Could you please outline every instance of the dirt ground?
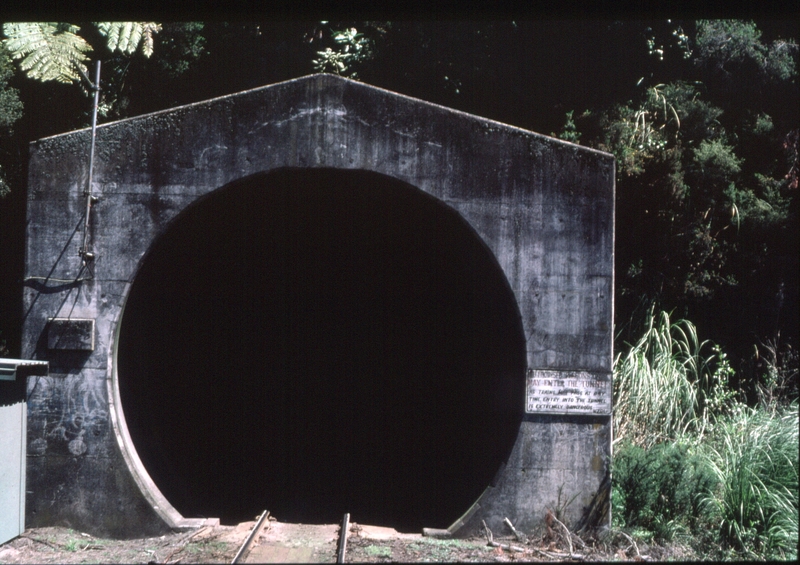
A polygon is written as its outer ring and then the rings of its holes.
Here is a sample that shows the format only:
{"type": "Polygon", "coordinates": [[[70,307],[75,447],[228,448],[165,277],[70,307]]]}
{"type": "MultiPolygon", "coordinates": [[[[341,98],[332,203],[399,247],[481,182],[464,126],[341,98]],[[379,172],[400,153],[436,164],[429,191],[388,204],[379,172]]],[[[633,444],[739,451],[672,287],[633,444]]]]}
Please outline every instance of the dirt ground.
{"type": "MultiPolygon", "coordinates": [[[[636,561],[691,560],[695,557],[687,549],[677,545],[669,548],[635,546],[631,540],[618,535],[610,543],[593,542],[572,536],[572,557],[565,535],[551,534],[522,543],[510,535],[493,535],[493,547],[485,537],[469,539],[441,539],[414,534],[403,534],[389,528],[350,523],[344,562],[520,562],[543,561],[636,561]]],[[[20,536],[0,546],[0,563],[166,563],[231,563],[256,522],[244,522],[236,526],[209,526],[190,532],[168,534],[160,537],[128,540],[102,539],[67,528],[55,527],[28,529],[20,536]]],[[[300,563],[336,563],[340,525],[319,525],[287,524],[271,519],[263,525],[250,548],[238,561],[244,563],[292,562],[300,563]]]]}

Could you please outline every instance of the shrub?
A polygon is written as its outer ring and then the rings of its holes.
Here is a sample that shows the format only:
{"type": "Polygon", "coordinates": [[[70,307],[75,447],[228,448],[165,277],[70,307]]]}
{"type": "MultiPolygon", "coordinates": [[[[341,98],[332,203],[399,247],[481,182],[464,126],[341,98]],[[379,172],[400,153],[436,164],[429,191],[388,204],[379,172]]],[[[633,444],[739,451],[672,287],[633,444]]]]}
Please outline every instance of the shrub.
{"type": "Polygon", "coordinates": [[[652,532],[657,539],[669,541],[678,533],[685,532],[695,527],[706,518],[705,505],[700,495],[714,490],[717,479],[704,459],[691,451],[686,444],[662,443],[647,449],[629,443],[622,446],[614,456],[612,479],[612,501],[615,526],[652,532]]]}

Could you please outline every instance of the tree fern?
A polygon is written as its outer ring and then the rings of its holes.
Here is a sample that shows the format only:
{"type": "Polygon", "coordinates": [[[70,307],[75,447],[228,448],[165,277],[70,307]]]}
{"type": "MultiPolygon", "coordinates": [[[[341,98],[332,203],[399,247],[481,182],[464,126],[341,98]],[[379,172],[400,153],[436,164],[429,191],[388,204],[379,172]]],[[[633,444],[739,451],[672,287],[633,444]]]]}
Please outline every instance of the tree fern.
{"type": "MultiPolygon", "coordinates": [[[[28,77],[42,81],[55,80],[59,82],[68,83],[80,80],[80,75],[87,72],[85,63],[89,58],[84,54],[92,50],[91,45],[78,34],[80,27],[66,23],[39,22],[5,23],[2,30],[6,36],[3,42],[14,59],[20,60],[20,68],[28,77]]],[[[153,52],[154,35],[161,30],[161,25],[154,22],[100,22],[95,24],[102,35],[106,37],[108,47],[111,51],[118,50],[124,54],[132,54],[141,46],[142,53],[148,58],[153,52]]]]}
{"type": "Polygon", "coordinates": [[[121,52],[129,55],[134,53],[141,43],[141,51],[146,57],[150,57],[153,51],[154,34],[161,30],[161,25],[154,22],[100,22],[95,24],[99,30],[107,39],[107,46],[112,51],[117,49],[121,52]]]}
{"type": "Polygon", "coordinates": [[[20,60],[20,67],[29,77],[43,81],[55,80],[59,82],[68,83],[79,80],[81,72],[87,72],[84,63],[88,59],[85,53],[92,51],[92,47],[81,37],[77,34],[80,28],[70,24],[47,22],[24,22],[20,23],[7,23],[2,26],[6,37],[4,43],[14,59],[20,60]]]}

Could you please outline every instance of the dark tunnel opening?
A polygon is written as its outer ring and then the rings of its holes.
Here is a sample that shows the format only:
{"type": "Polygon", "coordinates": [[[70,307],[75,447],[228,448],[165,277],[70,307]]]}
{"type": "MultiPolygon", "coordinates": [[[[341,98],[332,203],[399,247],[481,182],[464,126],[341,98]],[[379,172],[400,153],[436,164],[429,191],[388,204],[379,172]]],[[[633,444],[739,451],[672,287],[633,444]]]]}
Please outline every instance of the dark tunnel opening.
{"type": "Polygon", "coordinates": [[[423,527],[446,528],[469,508],[492,481],[511,451],[523,413],[525,346],[516,300],[494,256],[457,212],[414,187],[376,173],[327,169],[287,169],[250,177],[213,193],[184,212],[154,245],[138,273],[125,306],[118,344],[118,383],[127,426],[141,461],[162,493],[185,517],[219,516],[224,525],[252,519],[265,508],[282,522],[335,523],[348,511],[353,520],[418,532],[423,527]]]}

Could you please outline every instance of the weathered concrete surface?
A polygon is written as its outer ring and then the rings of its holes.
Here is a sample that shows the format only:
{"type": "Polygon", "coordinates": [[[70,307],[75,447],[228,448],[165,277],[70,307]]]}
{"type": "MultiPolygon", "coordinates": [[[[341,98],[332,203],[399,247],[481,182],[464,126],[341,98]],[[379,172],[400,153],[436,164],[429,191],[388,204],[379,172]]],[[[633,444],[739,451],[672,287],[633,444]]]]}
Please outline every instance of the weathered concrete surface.
{"type": "MultiPolygon", "coordinates": [[[[28,526],[65,524],[101,535],[129,536],[155,533],[169,526],[189,525],[161,497],[139,463],[126,432],[115,383],[115,338],[126,296],[151,244],[187,206],[202,196],[249,175],[289,167],[319,167],[368,170],[397,178],[429,193],[460,213],[495,255],[516,298],[526,339],[528,368],[610,373],[612,358],[613,237],[614,163],[609,155],[330,75],[316,75],[98,127],[93,192],[100,200],[91,208],[89,246],[97,259],[85,268],[77,252],[82,240],[89,131],[82,130],[32,143],[29,181],[23,357],[50,360],[50,376],[29,379],[28,470],[28,526]],[[94,319],[96,335],[92,351],[48,349],[48,318],[94,319]]],[[[610,417],[550,416],[527,415],[504,471],[460,523],[459,534],[474,531],[482,519],[499,531],[506,516],[521,530],[539,526],[547,509],[573,499],[564,514],[575,525],[586,515],[607,517],[602,507],[610,462],[610,417]]]]}

